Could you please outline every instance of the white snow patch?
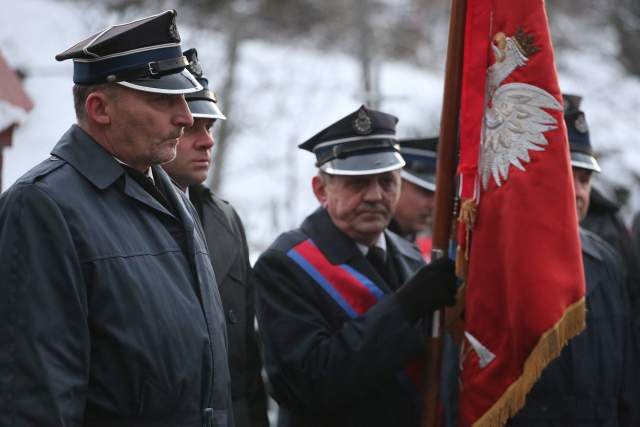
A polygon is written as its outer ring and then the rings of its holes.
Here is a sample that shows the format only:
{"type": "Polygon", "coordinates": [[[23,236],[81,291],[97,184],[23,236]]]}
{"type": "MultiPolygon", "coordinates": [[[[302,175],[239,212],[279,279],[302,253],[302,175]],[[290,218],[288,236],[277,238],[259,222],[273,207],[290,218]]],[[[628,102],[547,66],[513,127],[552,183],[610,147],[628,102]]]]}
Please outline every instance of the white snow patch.
{"type": "Polygon", "coordinates": [[[11,104],[5,101],[0,100],[0,132],[4,131],[11,126],[17,124],[21,124],[25,120],[27,116],[27,112],[21,108],[11,104]]]}

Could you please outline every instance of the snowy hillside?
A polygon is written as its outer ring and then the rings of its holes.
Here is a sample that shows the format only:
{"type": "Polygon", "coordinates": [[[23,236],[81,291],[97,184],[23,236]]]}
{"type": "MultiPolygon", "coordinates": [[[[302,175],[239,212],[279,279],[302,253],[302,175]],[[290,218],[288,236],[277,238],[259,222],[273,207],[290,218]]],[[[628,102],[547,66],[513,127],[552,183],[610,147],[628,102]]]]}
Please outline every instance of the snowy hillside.
{"type": "MultiPolygon", "coordinates": [[[[254,253],[261,250],[282,230],[297,225],[316,205],[310,190],[310,178],[315,173],[312,155],[297,149],[297,145],[331,122],[356,109],[360,104],[359,64],[346,55],[308,50],[293,46],[279,46],[254,41],[242,44],[234,107],[229,119],[235,129],[226,162],[222,195],[236,206],[244,220],[254,253]]],[[[7,5],[0,16],[0,50],[10,65],[27,70],[26,89],[35,102],[35,108],[15,135],[13,147],[5,150],[3,181],[6,188],[37,162],[45,158],[55,142],[74,120],[71,92],[72,63],[55,63],[54,55],[90,33],[118,19],[114,15],[105,13],[98,7],[79,9],[77,3],[39,0],[24,0],[7,5]]],[[[640,80],[626,76],[614,57],[615,43],[611,36],[603,33],[596,48],[557,52],[563,90],[585,94],[584,108],[592,130],[592,139],[598,149],[612,153],[604,163],[608,179],[631,185],[631,170],[640,175],[640,143],[636,143],[640,105],[640,80]]],[[[440,71],[445,58],[436,58],[430,71],[399,63],[382,63],[379,70],[382,98],[381,109],[399,116],[399,136],[433,135],[437,134],[443,79],[440,71]]],[[[183,47],[197,47],[213,87],[222,82],[225,68],[223,62],[224,40],[221,34],[192,29],[180,20],[180,12],[177,21],[183,37],[183,47]]],[[[636,196],[631,203],[640,208],[640,197],[636,196]]]]}

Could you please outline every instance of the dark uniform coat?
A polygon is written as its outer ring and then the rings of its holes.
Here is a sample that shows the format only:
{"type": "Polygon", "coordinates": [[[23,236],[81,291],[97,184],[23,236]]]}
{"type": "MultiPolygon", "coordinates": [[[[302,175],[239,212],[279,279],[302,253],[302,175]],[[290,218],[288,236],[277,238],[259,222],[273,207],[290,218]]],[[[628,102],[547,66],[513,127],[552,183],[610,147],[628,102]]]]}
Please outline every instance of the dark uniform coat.
{"type": "Polygon", "coordinates": [[[640,212],[637,212],[633,217],[631,233],[632,239],[635,246],[636,253],[640,255],[640,212]]]}
{"type": "Polygon", "coordinates": [[[172,187],[167,175],[155,166],[156,185],[163,186],[176,214],[171,213],[122,170],[122,166],[75,124],[53,149],[52,156],[27,173],[0,197],[0,275],[2,295],[0,308],[0,426],[192,427],[233,425],[224,320],[220,299],[202,230],[194,220],[196,213],[184,195],[172,187]]]}
{"type": "MultiPolygon", "coordinates": [[[[419,413],[415,398],[415,391],[399,380],[397,374],[412,359],[423,354],[425,337],[424,325],[409,323],[391,289],[376,272],[351,239],[337,229],[324,209],[319,209],[304,221],[301,228],[281,235],[260,258],[254,267],[258,300],[257,313],[264,345],[266,369],[273,388],[274,396],[284,412],[284,421],[279,425],[307,427],[320,426],[335,427],[418,426],[419,413]],[[345,263],[370,279],[387,295],[360,317],[352,318],[300,267],[286,255],[290,248],[310,237],[330,263],[336,265],[345,263]]],[[[402,283],[424,262],[414,246],[395,234],[386,232],[387,248],[394,262],[402,283]]]]}
{"type": "Polygon", "coordinates": [[[251,271],[248,249],[244,229],[240,219],[231,205],[216,197],[207,187],[200,185],[189,186],[189,197],[198,212],[209,247],[210,258],[214,269],[225,313],[229,343],[229,363],[235,427],[268,427],[266,404],[266,394],[261,376],[261,363],[254,325],[255,317],[254,291],[250,278],[251,271]]]}
{"type": "Polygon", "coordinates": [[[581,229],[581,239],[586,282],[587,325],[585,331],[571,340],[563,350],[559,358],[550,363],[528,396],[525,408],[511,421],[510,426],[599,427],[619,426],[623,427],[639,425],[640,396],[638,390],[640,375],[636,353],[636,344],[632,339],[628,303],[622,268],[611,247],[592,233],[581,229]]]}
{"type": "Polygon", "coordinates": [[[631,301],[631,308],[636,314],[640,318],[640,273],[640,255],[633,243],[632,236],[619,214],[620,206],[608,199],[596,189],[592,187],[588,214],[581,223],[581,226],[599,236],[616,250],[626,270],[628,291],[631,301]]]}

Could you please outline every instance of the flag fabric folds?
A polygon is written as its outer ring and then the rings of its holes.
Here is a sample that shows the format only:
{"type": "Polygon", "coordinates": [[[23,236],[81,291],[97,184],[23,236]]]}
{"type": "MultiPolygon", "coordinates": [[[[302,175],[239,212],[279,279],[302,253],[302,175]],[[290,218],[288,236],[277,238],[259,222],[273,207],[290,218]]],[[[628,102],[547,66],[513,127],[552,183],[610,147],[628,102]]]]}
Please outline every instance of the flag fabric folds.
{"type": "Polygon", "coordinates": [[[526,396],[546,365],[557,356],[568,340],[582,331],[585,325],[584,278],[566,130],[563,119],[562,102],[543,0],[515,2],[507,0],[468,0],[462,87],[462,108],[460,112],[460,175],[463,224],[459,226],[460,256],[466,257],[465,325],[461,353],[459,416],[462,426],[501,426],[524,405],[526,396]]]}

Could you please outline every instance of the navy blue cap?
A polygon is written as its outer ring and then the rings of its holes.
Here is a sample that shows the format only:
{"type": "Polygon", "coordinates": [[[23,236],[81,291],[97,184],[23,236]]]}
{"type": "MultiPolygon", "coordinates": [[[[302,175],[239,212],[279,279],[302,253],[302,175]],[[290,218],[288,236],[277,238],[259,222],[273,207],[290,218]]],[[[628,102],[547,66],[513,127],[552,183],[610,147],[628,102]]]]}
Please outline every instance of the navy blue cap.
{"type": "Polygon", "coordinates": [[[582,100],[581,96],[569,94],[563,94],[564,112],[564,118],[567,129],[571,158],[572,167],[580,168],[590,170],[597,172],[601,171],[591,144],[588,127],[584,112],[580,110],[580,105],[582,100]]]}
{"type": "Polygon", "coordinates": [[[356,111],[342,118],[301,144],[299,148],[312,152],[316,155],[316,166],[326,173],[336,175],[363,175],[379,173],[400,169],[406,164],[400,154],[395,134],[395,127],[398,121],[397,117],[383,112],[369,109],[363,105],[356,111]]]}
{"type": "Polygon", "coordinates": [[[193,48],[183,52],[189,63],[187,69],[197,80],[203,88],[201,91],[184,94],[190,110],[194,118],[202,118],[226,120],[226,116],[221,111],[217,103],[217,97],[213,91],[209,89],[208,80],[203,74],[203,71],[198,58],[197,50],[193,48]]]}
{"type": "Polygon", "coordinates": [[[431,192],[435,192],[436,188],[436,175],[437,153],[438,137],[432,137],[430,138],[406,139],[399,140],[400,152],[406,163],[401,172],[402,178],[431,192]]]}
{"type": "Polygon", "coordinates": [[[169,10],[158,14],[127,23],[111,26],[83,40],[56,56],[57,61],[72,59],[74,63],[74,83],[81,85],[88,85],[104,83],[117,83],[133,89],[150,92],[177,94],[199,91],[203,88],[186,69],[188,62],[182,53],[179,36],[175,22],[176,10],[169,10]]]}

